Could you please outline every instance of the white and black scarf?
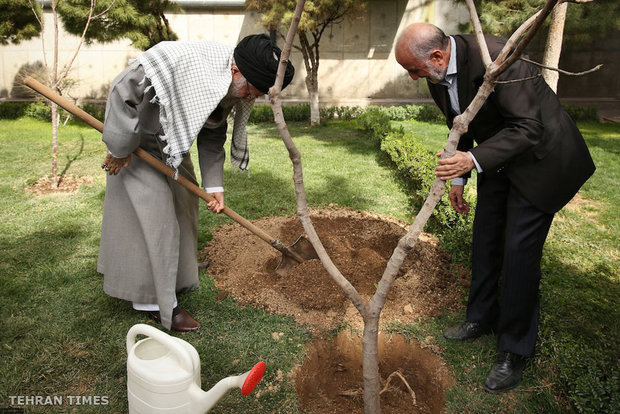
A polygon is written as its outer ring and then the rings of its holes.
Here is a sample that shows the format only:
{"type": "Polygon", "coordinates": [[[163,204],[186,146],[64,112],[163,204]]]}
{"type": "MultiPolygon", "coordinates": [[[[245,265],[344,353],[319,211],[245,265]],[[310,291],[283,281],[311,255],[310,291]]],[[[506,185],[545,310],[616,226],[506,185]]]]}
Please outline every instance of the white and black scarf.
{"type": "MultiPolygon", "coordinates": [[[[138,61],[142,66],[156,93],[154,100],[160,107],[160,120],[164,133],[160,138],[167,143],[163,150],[168,155],[167,164],[176,170],[191,147],[196,137],[210,115],[228,92],[232,79],[231,67],[233,60],[234,47],[208,41],[196,42],[161,42],[138,57],[138,61]]],[[[233,166],[242,170],[248,170],[249,157],[246,127],[253,105],[253,101],[247,102],[242,99],[235,106],[233,134],[231,146],[231,162],[233,166]]]]}

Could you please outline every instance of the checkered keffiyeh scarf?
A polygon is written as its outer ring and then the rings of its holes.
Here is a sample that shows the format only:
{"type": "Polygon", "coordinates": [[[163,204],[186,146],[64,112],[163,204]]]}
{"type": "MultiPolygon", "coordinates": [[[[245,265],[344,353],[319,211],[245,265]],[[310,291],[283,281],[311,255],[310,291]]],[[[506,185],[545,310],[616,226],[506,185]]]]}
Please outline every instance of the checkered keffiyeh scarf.
{"type": "MultiPolygon", "coordinates": [[[[214,42],[190,42],[161,42],[138,57],[138,61],[142,66],[156,93],[154,100],[160,107],[160,120],[164,133],[160,138],[167,143],[163,150],[169,157],[166,163],[173,168],[177,169],[183,158],[189,151],[196,137],[210,115],[227,93],[232,80],[231,66],[235,48],[214,42]]],[[[233,137],[231,147],[231,164],[244,171],[248,168],[249,155],[247,145],[246,125],[254,103],[241,100],[235,106],[233,137]]]]}

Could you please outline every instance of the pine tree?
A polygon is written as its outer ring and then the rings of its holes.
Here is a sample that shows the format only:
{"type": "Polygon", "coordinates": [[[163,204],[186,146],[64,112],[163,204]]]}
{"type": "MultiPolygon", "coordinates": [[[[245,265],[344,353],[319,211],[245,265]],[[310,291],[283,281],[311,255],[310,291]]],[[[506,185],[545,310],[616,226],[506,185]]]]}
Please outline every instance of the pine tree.
{"type": "Polygon", "coordinates": [[[16,44],[21,42],[38,36],[40,32],[37,16],[41,16],[41,9],[39,3],[26,0],[0,0],[0,44],[5,45],[12,43],[16,44]]]}

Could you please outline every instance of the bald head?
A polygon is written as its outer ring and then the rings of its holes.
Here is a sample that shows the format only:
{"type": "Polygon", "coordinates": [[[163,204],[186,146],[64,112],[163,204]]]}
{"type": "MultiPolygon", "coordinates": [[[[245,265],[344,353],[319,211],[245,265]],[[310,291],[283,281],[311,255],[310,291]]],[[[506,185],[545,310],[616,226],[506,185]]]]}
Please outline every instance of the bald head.
{"type": "Polygon", "coordinates": [[[397,55],[400,53],[410,54],[417,59],[428,60],[433,49],[446,50],[449,44],[449,39],[442,30],[432,24],[424,23],[415,23],[405,28],[399,37],[396,44],[396,51],[397,55]]]}
{"type": "Polygon", "coordinates": [[[395,54],[397,62],[406,69],[411,77],[415,80],[421,77],[435,83],[442,81],[445,76],[446,70],[449,62],[450,52],[450,42],[449,37],[445,35],[443,31],[434,25],[426,23],[415,23],[405,28],[397,40],[395,47],[395,54]]]}

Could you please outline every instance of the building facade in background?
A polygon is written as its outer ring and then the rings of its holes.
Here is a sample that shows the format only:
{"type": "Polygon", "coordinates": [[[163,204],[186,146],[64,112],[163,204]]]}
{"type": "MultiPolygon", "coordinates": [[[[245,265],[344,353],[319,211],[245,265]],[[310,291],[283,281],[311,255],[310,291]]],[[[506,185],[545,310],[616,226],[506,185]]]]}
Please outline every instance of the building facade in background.
{"type": "MultiPolygon", "coordinates": [[[[370,0],[366,16],[335,25],[322,36],[320,52],[319,89],[322,105],[363,105],[373,102],[377,103],[402,101],[406,102],[429,97],[424,81],[414,84],[394,59],[393,45],[400,30],[409,24],[418,21],[432,22],[454,33],[458,22],[468,18],[466,10],[461,7],[455,8],[452,0],[370,0]]],[[[259,23],[260,14],[245,10],[245,1],[233,0],[204,1],[199,0],[176,1],[184,8],[184,13],[168,13],[167,18],[180,40],[215,41],[234,46],[246,35],[265,32],[259,23]]],[[[141,51],[130,46],[129,39],[103,44],[83,45],[70,73],[71,80],[75,82],[68,94],[75,99],[105,99],[108,85],[141,51]]],[[[23,65],[43,61],[42,38],[37,38],[15,45],[0,46],[0,89],[2,98],[8,98],[16,75],[23,65]]],[[[287,101],[308,102],[308,95],[304,80],[306,74],[300,51],[293,49],[291,59],[296,69],[295,81],[284,91],[283,98],[287,101]]],[[[61,66],[71,58],[79,39],[61,30],[59,62],[61,66]]],[[[53,25],[50,9],[44,7],[45,31],[43,39],[50,63],[53,44],[53,25]]],[[[280,48],[284,41],[278,40],[280,48]]]]}
{"type": "MultiPolygon", "coordinates": [[[[322,106],[340,105],[397,104],[430,101],[425,81],[413,82],[395,61],[393,47],[397,36],[404,27],[415,22],[430,22],[442,28],[447,34],[458,33],[458,24],[469,20],[465,6],[449,0],[370,0],[366,15],[334,26],[323,35],[320,48],[319,93],[322,106]]],[[[265,32],[259,23],[260,16],[255,12],[245,10],[245,0],[178,0],[185,13],[167,13],[171,26],[181,40],[198,41],[202,40],[215,41],[234,46],[246,35],[265,32]]],[[[141,51],[131,47],[128,39],[105,44],[83,45],[69,76],[75,83],[68,92],[69,96],[79,100],[89,99],[104,100],[110,83],[141,51]]],[[[613,71],[619,57],[617,49],[614,53],[588,53],[589,59],[582,53],[577,59],[569,56],[565,60],[580,66],[566,69],[584,70],[579,64],[585,60],[604,64],[607,59],[612,63],[593,77],[560,82],[560,96],[569,99],[584,99],[589,96],[595,100],[617,103],[620,97],[618,77],[605,71],[613,71]],[[600,82],[606,75],[610,82],[600,82]]],[[[43,61],[42,38],[36,38],[17,45],[0,46],[0,98],[9,99],[15,76],[23,65],[43,61]]],[[[294,81],[283,93],[284,100],[290,102],[307,102],[309,98],[305,84],[305,70],[300,51],[293,49],[291,59],[297,69],[294,81]]],[[[79,39],[61,30],[59,59],[61,67],[70,59],[79,39]]],[[[53,43],[51,11],[45,7],[46,31],[43,38],[50,62],[53,43]]]]}

